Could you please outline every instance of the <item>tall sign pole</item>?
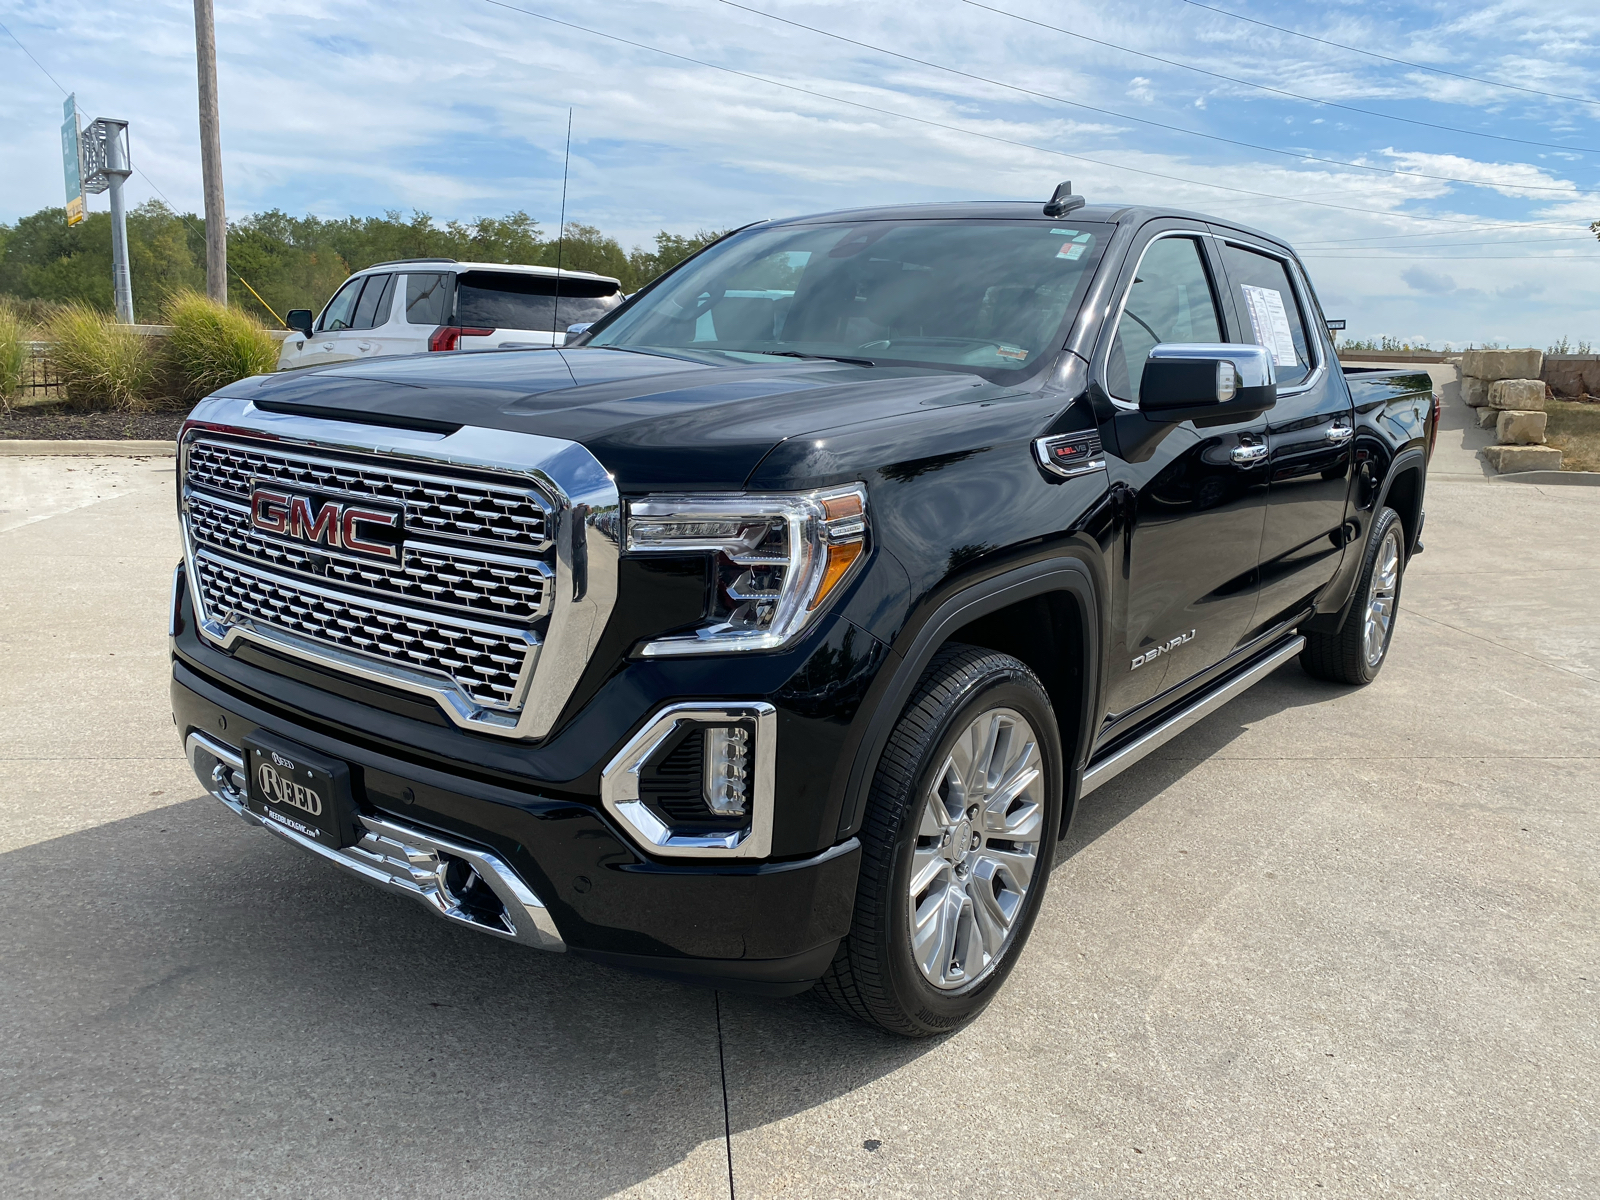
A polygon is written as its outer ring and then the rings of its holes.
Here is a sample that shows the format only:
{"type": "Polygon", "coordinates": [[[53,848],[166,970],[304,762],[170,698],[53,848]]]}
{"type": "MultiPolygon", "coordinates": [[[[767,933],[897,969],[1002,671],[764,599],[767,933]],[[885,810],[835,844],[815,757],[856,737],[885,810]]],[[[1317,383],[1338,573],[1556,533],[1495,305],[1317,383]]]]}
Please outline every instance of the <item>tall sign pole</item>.
{"type": "Polygon", "coordinates": [[[82,185],[84,192],[97,193],[109,190],[113,259],[113,293],[118,322],[134,324],[123,186],[132,172],[127,121],[99,117],[89,125],[81,139],[82,185]]]}
{"type": "Polygon", "coordinates": [[[214,22],[212,0],[194,0],[198,78],[200,135],[205,214],[207,295],[222,304],[227,302],[226,223],[221,160],[214,22]]]}

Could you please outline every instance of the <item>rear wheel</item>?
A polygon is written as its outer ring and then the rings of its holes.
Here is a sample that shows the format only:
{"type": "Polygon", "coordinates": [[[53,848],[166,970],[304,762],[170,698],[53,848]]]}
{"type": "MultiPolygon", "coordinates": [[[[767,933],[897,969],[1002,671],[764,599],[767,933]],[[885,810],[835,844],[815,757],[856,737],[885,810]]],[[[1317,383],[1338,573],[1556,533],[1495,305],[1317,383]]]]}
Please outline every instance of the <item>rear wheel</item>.
{"type": "Polygon", "coordinates": [[[1316,678],[1350,684],[1366,684],[1375,679],[1385,661],[1393,634],[1405,561],[1404,528],[1398,513],[1386,507],[1377,515],[1366,551],[1355,599],[1340,630],[1328,634],[1307,633],[1301,660],[1304,669],[1316,678]]]}
{"type": "Polygon", "coordinates": [[[820,986],[842,1009],[891,1033],[923,1037],[953,1030],[972,1018],[992,999],[1016,960],[1039,909],[1060,825],[1061,753],[1053,712],[1040,682],[1023,663],[1006,655],[960,645],[943,650],[930,665],[889,740],[874,781],[861,834],[863,851],[854,922],[820,986]]]}

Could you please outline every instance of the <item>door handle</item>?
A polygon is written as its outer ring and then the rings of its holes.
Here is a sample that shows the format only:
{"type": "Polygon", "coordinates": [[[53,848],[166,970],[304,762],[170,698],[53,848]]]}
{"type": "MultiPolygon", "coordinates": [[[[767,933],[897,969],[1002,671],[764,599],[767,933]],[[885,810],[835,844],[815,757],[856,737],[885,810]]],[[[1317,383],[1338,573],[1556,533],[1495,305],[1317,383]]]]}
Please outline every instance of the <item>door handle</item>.
{"type": "Polygon", "coordinates": [[[1230,456],[1233,462],[1242,466],[1249,466],[1260,462],[1268,456],[1268,447],[1264,444],[1238,445],[1230,451],[1230,456]]]}
{"type": "Polygon", "coordinates": [[[364,341],[359,343],[358,347],[360,351],[365,352],[372,350],[372,343],[368,341],[364,341]]]}
{"type": "Polygon", "coordinates": [[[1350,440],[1353,436],[1354,431],[1352,426],[1343,423],[1333,425],[1326,431],[1325,438],[1330,442],[1341,444],[1350,440]]]}

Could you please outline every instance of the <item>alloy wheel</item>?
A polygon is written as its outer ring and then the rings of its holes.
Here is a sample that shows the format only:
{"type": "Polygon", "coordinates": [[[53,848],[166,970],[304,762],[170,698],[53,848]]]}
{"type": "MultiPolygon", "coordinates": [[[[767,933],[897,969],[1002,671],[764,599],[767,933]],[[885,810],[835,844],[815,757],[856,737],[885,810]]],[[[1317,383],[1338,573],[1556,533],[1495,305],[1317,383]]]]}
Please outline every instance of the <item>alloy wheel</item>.
{"type": "Polygon", "coordinates": [[[925,978],[938,989],[951,990],[970,986],[992,970],[1006,948],[1037,866],[1043,828],[1045,774],[1037,737],[1028,720],[1012,708],[991,708],[972,719],[934,774],[923,798],[911,867],[908,899],[913,957],[925,978]]]}
{"type": "Polygon", "coordinates": [[[1395,613],[1400,571],[1400,544],[1398,527],[1391,527],[1386,533],[1377,553],[1367,599],[1363,631],[1363,651],[1369,668],[1376,668],[1384,658],[1395,613]]]}

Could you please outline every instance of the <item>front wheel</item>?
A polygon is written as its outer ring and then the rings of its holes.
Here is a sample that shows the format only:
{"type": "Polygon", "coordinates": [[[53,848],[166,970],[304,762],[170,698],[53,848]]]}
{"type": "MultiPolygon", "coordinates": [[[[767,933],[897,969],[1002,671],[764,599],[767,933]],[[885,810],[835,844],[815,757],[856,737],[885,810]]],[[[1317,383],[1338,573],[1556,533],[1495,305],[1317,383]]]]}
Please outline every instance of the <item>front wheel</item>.
{"type": "Polygon", "coordinates": [[[992,999],[1016,961],[1040,907],[1059,829],[1062,788],[1061,749],[1053,712],[1043,687],[1026,665],[1008,655],[957,645],[935,656],[891,736],[874,780],[861,833],[862,859],[854,921],[821,985],[824,993],[844,1010],[891,1033],[919,1037],[948,1032],[971,1020],[992,999]]]}
{"type": "Polygon", "coordinates": [[[1404,526],[1397,512],[1383,507],[1374,522],[1354,600],[1340,629],[1330,634],[1307,633],[1301,660],[1304,669],[1312,676],[1334,682],[1362,685],[1375,679],[1387,657],[1394,630],[1405,563],[1404,526]]]}

